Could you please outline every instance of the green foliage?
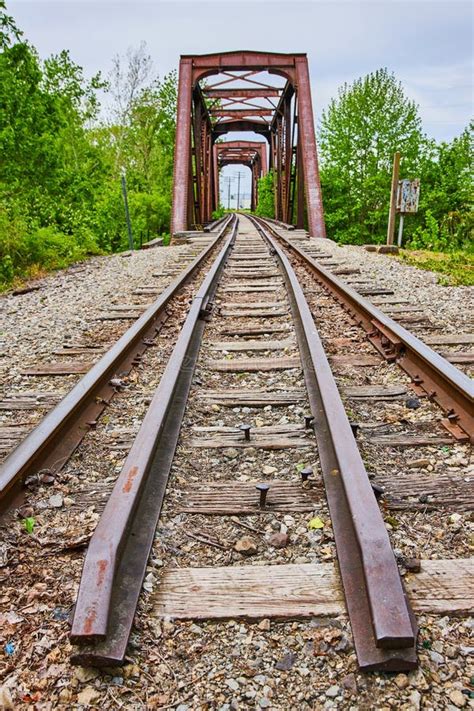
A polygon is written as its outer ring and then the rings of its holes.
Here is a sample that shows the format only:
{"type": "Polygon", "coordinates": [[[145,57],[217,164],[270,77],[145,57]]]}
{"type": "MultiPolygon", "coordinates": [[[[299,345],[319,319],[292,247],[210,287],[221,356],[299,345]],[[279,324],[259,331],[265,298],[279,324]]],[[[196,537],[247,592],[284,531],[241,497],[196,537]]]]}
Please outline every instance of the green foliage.
{"type": "Polygon", "coordinates": [[[470,286],[474,286],[474,250],[469,251],[457,252],[456,251],[446,252],[420,250],[414,251],[402,250],[398,258],[405,263],[430,271],[438,272],[442,275],[438,279],[438,283],[445,286],[456,286],[461,285],[470,286]]]}
{"type": "Polygon", "coordinates": [[[429,150],[421,162],[421,180],[420,209],[417,218],[410,220],[413,226],[411,236],[406,245],[414,249],[455,250],[472,248],[472,239],[474,224],[474,216],[472,208],[472,168],[473,162],[472,139],[472,124],[450,143],[430,144],[429,150]]]}
{"type": "Polygon", "coordinates": [[[257,216],[266,217],[274,218],[274,178],[273,171],[269,171],[266,175],[259,179],[258,184],[258,202],[256,210],[257,216]]]}
{"type": "Polygon", "coordinates": [[[223,217],[226,211],[223,205],[219,205],[218,209],[212,212],[212,220],[217,220],[223,217]]]}
{"type": "Polygon", "coordinates": [[[450,143],[435,144],[423,135],[416,105],[405,96],[401,84],[384,68],[339,89],[338,97],[323,114],[320,131],[321,173],[326,222],[329,236],[341,242],[360,244],[369,242],[382,243],[386,238],[393,153],[398,150],[402,153],[401,177],[419,177],[421,181],[419,213],[405,219],[405,242],[412,249],[458,250],[466,247],[472,239],[473,226],[472,197],[472,126],[450,143]]]}
{"type": "Polygon", "coordinates": [[[407,174],[416,174],[420,152],[424,141],[416,105],[405,97],[401,84],[384,68],[356,81],[350,86],[346,84],[339,91],[338,98],[332,100],[322,117],[319,143],[322,160],[321,176],[328,233],[333,239],[351,243],[382,242],[385,237],[391,176],[391,164],[394,151],[400,150],[404,158],[404,169],[407,174]]]}
{"type": "Polygon", "coordinates": [[[28,517],[21,520],[24,528],[28,534],[32,534],[33,533],[36,522],[35,518],[33,517],[28,517]]]}
{"type": "Polygon", "coordinates": [[[4,0],[0,0],[0,213],[0,285],[6,286],[16,275],[26,275],[39,268],[58,268],[89,254],[127,249],[128,243],[120,179],[122,171],[126,172],[131,219],[136,244],[168,231],[170,216],[176,105],[176,76],[174,72],[161,80],[152,75],[151,61],[142,47],[129,51],[125,66],[120,58],[115,58],[115,73],[107,83],[98,75],[88,79],[66,51],[42,61],[6,12],[4,0]],[[99,115],[98,91],[108,91],[115,100],[114,115],[106,121],[99,115]]]}

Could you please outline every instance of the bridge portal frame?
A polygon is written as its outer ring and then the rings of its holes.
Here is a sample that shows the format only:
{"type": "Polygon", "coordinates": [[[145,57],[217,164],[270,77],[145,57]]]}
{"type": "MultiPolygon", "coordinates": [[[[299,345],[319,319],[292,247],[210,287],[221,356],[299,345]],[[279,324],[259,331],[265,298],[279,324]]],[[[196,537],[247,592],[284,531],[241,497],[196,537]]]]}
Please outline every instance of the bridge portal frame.
{"type": "Polygon", "coordinates": [[[285,222],[292,222],[295,214],[297,227],[303,227],[305,206],[310,236],[326,237],[321,191],[308,64],[306,53],[290,54],[249,51],[237,51],[202,55],[182,55],[180,59],[171,234],[190,229],[194,225],[210,222],[213,210],[217,208],[215,190],[215,163],[213,159],[213,147],[218,137],[232,131],[254,131],[266,138],[270,146],[269,166],[274,172],[275,218],[285,222]],[[281,88],[275,88],[253,78],[262,71],[285,78],[286,84],[281,88]],[[271,116],[253,101],[258,96],[265,98],[272,104],[270,97],[279,97],[271,116]],[[207,78],[221,73],[225,78],[216,84],[201,87],[200,82],[207,78]],[[229,90],[225,85],[237,80],[249,84],[250,88],[229,90]],[[206,105],[206,97],[227,101],[224,105],[217,103],[213,111],[206,105]],[[231,107],[236,103],[241,105],[236,110],[231,107]]]}
{"type": "Polygon", "coordinates": [[[268,173],[267,162],[267,145],[265,142],[236,140],[217,143],[213,145],[214,171],[214,185],[215,203],[218,204],[219,200],[219,169],[227,165],[243,165],[251,169],[251,210],[255,211],[258,199],[258,180],[268,173]]]}

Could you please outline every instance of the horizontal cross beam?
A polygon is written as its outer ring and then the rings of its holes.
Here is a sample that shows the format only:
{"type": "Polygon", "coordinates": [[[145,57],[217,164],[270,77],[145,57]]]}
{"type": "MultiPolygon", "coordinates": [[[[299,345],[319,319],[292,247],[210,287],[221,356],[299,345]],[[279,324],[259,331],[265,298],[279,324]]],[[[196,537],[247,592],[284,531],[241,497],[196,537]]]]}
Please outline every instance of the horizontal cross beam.
{"type": "Polygon", "coordinates": [[[213,89],[209,87],[203,89],[204,94],[210,98],[226,99],[233,98],[255,98],[278,97],[280,96],[281,90],[276,88],[274,89],[267,89],[262,87],[261,89],[246,88],[226,89],[213,89]]]}
{"type": "Polygon", "coordinates": [[[273,116],[274,110],[272,109],[257,109],[249,108],[244,110],[228,110],[222,109],[210,111],[212,117],[244,118],[250,117],[257,116],[273,116]]]}

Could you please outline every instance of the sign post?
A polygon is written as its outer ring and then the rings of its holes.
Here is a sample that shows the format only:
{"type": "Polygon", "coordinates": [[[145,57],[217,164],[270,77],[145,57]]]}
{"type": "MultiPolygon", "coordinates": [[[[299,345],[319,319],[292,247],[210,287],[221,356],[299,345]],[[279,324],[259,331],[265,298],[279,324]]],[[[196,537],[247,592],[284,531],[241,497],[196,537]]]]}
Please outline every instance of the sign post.
{"type": "Polygon", "coordinates": [[[401,247],[403,234],[404,216],[407,214],[414,214],[418,211],[418,207],[420,190],[420,183],[419,179],[412,180],[404,179],[398,181],[396,205],[396,210],[400,215],[398,238],[397,242],[399,247],[401,247]]]}
{"type": "Polygon", "coordinates": [[[395,228],[397,194],[399,177],[400,157],[401,157],[400,152],[395,152],[393,163],[392,178],[391,189],[390,206],[386,245],[393,245],[395,228]]]}
{"type": "Polygon", "coordinates": [[[128,203],[126,182],[126,178],[125,169],[123,169],[121,176],[122,193],[123,197],[125,212],[128,233],[129,247],[132,252],[134,249],[134,244],[132,230],[129,208],[128,203]]]}

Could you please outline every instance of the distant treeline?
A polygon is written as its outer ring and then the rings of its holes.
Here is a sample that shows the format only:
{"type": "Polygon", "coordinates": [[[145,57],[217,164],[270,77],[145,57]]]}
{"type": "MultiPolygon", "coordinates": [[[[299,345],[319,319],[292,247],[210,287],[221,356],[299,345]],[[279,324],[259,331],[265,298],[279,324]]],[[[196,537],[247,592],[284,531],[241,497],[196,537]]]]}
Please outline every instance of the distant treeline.
{"type": "MultiPolygon", "coordinates": [[[[8,14],[4,0],[0,2],[0,286],[8,284],[15,278],[68,264],[89,254],[106,253],[128,248],[120,181],[123,172],[126,176],[135,243],[168,233],[170,219],[177,88],[176,72],[159,79],[144,45],[113,60],[111,74],[87,79],[66,50],[43,61],[8,14]]],[[[411,245],[439,249],[461,248],[468,243],[472,230],[472,134],[468,129],[450,143],[437,144],[423,134],[417,106],[406,98],[401,86],[387,70],[379,70],[349,86],[345,85],[324,113],[318,133],[324,206],[329,237],[342,241],[356,243],[385,240],[392,158],[395,150],[402,152],[401,177],[421,177],[420,213],[405,222],[411,245]]],[[[259,209],[262,214],[273,214],[272,175],[261,180],[259,209]]]]}

